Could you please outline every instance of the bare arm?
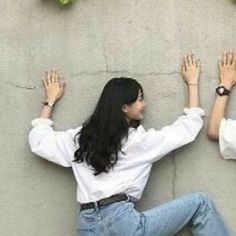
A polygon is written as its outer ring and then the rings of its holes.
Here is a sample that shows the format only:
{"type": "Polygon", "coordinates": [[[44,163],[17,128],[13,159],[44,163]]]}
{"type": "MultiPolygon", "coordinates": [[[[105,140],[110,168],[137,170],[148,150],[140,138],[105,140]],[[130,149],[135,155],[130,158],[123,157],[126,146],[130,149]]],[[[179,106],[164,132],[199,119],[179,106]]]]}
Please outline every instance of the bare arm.
{"type": "Polygon", "coordinates": [[[52,104],[54,104],[63,96],[64,92],[64,83],[60,81],[60,77],[59,74],[56,69],[54,69],[50,72],[46,72],[45,77],[42,79],[45,90],[46,98],[46,102],[48,102],[48,105],[44,105],[43,109],[42,109],[40,117],[43,118],[51,118],[53,112],[53,108],[52,104]]]}
{"type": "Polygon", "coordinates": [[[189,55],[185,56],[183,61],[182,70],[183,77],[188,87],[188,97],[189,101],[188,102],[189,107],[199,107],[199,91],[198,87],[200,74],[200,61],[196,59],[197,58],[193,55],[189,55]]]}
{"type": "MultiPolygon", "coordinates": [[[[219,79],[220,85],[222,85],[227,89],[231,91],[236,82],[236,56],[235,54],[231,52],[226,52],[228,53],[224,53],[222,57],[219,61],[219,79]]],[[[219,129],[221,120],[226,116],[227,104],[228,104],[229,96],[222,96],[216,95],[216,98],[213,107],[208,126],[207,136],[208,134],[209,139],[216,140],[218,140],[219,136],[219,129]]]]}

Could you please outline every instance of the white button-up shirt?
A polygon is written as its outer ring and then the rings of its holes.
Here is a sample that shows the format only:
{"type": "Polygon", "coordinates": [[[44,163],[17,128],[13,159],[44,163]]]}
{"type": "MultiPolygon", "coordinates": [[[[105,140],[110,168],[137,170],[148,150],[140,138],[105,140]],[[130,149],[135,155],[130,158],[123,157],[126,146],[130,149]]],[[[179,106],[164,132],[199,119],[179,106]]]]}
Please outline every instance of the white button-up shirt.
{"type": "Polygon", "coordinates": [[[63,132],[54,131],[53,127],[53,121],[49,119],[39,118],[32,121],[32,129],[29,135],[29,142],[32,152],[50,161],[65,167],[72,167],[73,172],[77,182],[77,198],[78,202],[83,203],[94,202],[118,193],[124,193],[128,195],[135,201],[140,199],[149,176],[153,162],[157,161],[173,150],[194,140],[202,127],[203,123],[202,117],[204,116],[204,111],[200,108],[185,108],[184,111],[185,114],[179,117],[172,125],[164,127],[160,130],[150,129],[146,131],[142,125],[137,128],[130,128],[129,131],[128,139],[123,141],[122,152],[118,152],[118,161],[112,169],[107,173],[102,173],[97,176],[94,175],[93,169],[84,162],[82,163],[73,162],[74,158],[74,153],[78,148],[78,144],[75,144],[74,139],[75,135],[80,131],[81,127],[63,132]]]}
{"type": "Polygon", "coordinates": [[[222,155],[224,159],[236,159],[236,120],[228,119],[222,119],[220,124],[219,133],[219,142],[221,155],[222,155]]]}

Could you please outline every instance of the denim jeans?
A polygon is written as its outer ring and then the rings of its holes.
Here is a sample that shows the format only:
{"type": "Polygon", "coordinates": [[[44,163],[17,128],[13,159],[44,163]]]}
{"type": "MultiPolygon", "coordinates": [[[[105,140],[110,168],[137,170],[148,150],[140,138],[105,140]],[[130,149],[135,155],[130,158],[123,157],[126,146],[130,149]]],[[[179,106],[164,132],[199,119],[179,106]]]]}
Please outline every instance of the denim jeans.
{"type": "Polygon", "coordinates": [[[217,210],[211,200],[203,193],[192,193],[160,206],[141,213],[137,212],[134,208],[134,203],[127,201],[117,202],[96,210],[94,209],[83,210],[78,214],[77,223],[77,236],[173,236],[185,226],[189,225],[194,236],[232,236],[233,234],[229,232],[217,210]]]}

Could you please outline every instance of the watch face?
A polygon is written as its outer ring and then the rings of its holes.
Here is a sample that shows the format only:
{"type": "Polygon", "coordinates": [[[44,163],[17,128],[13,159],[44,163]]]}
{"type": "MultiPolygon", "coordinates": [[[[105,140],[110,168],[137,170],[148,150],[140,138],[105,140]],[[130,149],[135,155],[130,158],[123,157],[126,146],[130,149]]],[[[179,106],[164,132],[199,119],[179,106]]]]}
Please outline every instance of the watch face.
{"type": "Polygon", "coordinates": [[[230,90],[226,89],[224,86],[221,86],[217,87],[216,91],[218,95],[223,96],[223,95],[227,95],[227,97],[230,93],[230,90]]]}
{"type": "Polygon", "coordinates": [[[218,89],[218,92],[221,94],[223,94],[224,90],[224,88],[222,87],[218,89]]]}

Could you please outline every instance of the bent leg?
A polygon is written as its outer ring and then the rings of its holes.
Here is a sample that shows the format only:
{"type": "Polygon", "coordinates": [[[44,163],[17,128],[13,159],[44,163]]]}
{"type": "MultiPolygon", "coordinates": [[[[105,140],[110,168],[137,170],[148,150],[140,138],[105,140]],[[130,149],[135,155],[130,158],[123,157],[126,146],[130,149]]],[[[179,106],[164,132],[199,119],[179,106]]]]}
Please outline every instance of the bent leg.
{"type": "Polygon", "coordinates": [[[165,204],[153,209],[146,211],[142,213],[144,217],[145,221],[145,236],[173,236],[185,226],[190,225],[192,232],[194,236],[232,236],[220,216],[211,200],[203,193],[192,193],[165,204]]]}

